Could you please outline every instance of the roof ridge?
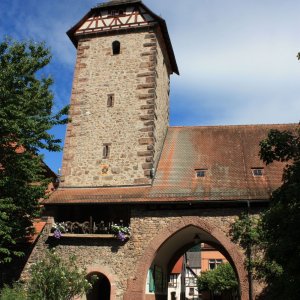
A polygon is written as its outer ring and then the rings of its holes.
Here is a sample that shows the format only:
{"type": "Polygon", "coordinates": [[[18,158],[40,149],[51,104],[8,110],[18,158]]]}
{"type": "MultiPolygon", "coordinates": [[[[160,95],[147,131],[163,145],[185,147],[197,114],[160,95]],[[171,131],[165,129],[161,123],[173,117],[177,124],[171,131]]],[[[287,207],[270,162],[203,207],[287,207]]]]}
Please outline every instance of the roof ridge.
{"type": "Polygon", "coordinates": [[[107,1],[100,3],[96,4],[95,8],[96,7],[101,7],[114,6],[119,5],[132,3],[141,2],[141,0],[109,0],[111,1],[107,1]]]}

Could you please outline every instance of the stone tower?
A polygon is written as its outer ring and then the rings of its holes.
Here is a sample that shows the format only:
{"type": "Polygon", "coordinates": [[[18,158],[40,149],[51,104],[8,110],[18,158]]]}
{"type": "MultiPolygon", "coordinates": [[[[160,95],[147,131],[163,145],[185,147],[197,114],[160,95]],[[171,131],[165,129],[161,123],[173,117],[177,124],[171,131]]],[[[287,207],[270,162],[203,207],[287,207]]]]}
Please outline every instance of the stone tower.
{"type": "Polygon", "coordinates": [[[164,20],[147,8],[141,1],[129,0],[122,1],[111,1],[97,5],[75,25],[67,33],[77,49],[77,58],[74,76],[70,112],[71,123],[68,124],[64,150],[61,186],[66,187],[125,186],[150,184],[158,162],[168,127],[169,115],[169,78],[172,73],[179,73],[166,25],[164,20]]]}

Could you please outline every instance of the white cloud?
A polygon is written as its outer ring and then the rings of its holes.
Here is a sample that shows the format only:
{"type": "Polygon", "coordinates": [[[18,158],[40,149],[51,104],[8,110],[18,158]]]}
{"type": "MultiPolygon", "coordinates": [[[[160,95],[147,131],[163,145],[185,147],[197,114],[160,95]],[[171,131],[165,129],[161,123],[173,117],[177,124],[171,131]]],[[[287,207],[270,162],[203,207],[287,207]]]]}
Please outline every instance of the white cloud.
{"type": "MultiPolygon", "coordinates": [[[[299,30],[300,26],[300,1],[296,0],[225,0],[144,0],[145,4],[157,14],[162,16],[166,20],[181,76],[173,76],[172,81],[171,102],[172,124],[186,125],[199,124],[238,124],[296,122],[300,119],[300,64],[295,57],[300,48],[299,30]]],[[[57,104],[58,108],[66,103],[71,91],[72,74],[75,61],[75,49],[65,32],[82,18],[96,2],[92,0],[81,1],[77,0],[25,0],[0,0],[0,10],[3,16],[0,26],[0,34],[8,33],[18,38],[30,37],[39,40],[45,40],[52,50],[54,57],[50,68],[56,80],[55,93],[60,100],[57,104]]]]}

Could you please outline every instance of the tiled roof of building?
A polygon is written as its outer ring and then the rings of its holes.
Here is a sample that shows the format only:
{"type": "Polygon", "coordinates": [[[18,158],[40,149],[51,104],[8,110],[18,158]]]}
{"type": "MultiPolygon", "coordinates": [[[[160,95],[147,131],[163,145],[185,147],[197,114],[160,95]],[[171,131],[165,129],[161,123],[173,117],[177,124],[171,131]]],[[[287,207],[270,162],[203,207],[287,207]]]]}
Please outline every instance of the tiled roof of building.
{"type": "Polygon", "coordinates": [[[268,200],[272,192],[281,185],[282,171],[285,164],[276,162],[267,166],[259,159],[259,142],[266,137],[269,129],[292,130],[296,125],[273,125],[214,126],[182,127],[170,127],[166,139],[162,153],[152,185],[147,186],[127,187],[71,188],[62,188],[53,193],[50,198],[45,200],[44,203],[58,204],[67,203],[125,203],[148,202],[174,202],[208,200],[268,200]],[[264,168],[262,176],[253,176],[252,168],[264,168]],[[197,178],[195,170],[205,169],[205,176],[197,178]]]}
{"type": "Polygon", "coordinates": [[[28,240],[27,238],[28,243],[33,244],[34,244],[39,235],[43,230],[46,224],[46,222],[39,220],[37,220],[33,222],[34,230],[35,230],[33,235],[28,236],[28,240]]]}
{"type": "Polygon", "coordinates": [[[175,264],[171,272],[171,274],[180,274],[182,271],[183,260],[183,256],[181,256],[175,264]]]}
{"type": "Polygon", "coordinates": [[[186,255],[187,259],[187,263],[190,268],[201,268],[201,262],[200,251],[198,252],[187,252],[186,255]]]}

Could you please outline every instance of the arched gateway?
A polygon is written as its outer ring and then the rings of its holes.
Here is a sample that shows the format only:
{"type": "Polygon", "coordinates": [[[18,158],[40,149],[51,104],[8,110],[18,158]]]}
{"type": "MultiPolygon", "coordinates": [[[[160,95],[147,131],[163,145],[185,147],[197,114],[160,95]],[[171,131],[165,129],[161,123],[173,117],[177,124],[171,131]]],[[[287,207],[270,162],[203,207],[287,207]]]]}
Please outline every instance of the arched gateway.
{"type": "MultiPolygon", "coordinates": [[[[165,21],[153,12],[139,0],[115,0],[102,3],[93,8],[76,24],[67,33],[77,50],[77,55],[70,108],[72,122],[68,123],[64,149],[62,172],[58,189],[43,201],[45,215],[54,218],[55,222],[66,222],[68,230],[58,241],[50,233],[50,223],[45,228],[29,260],[29,264],[37,260],[48,246],[56,246],[57,251],[63,256],[75,254],[82,269],[94,264],[99,267],[95,272],[103,273],[105,267],[116,278],[114,286],[108,275],[111,286],[111,300],[141,300],[153,298],[153,294],[147,294],[145,290],[147,272],[152,263],[156,265],[157,275],[163,277],[165,286],[170,265],[192,241],[193,235],[197,233],[204,242],[208,242],[219,248],[233,265],[238,276],[242,300],[252,298],[248,288],[247,274],[243,266],[244,252],[231,242],[229,234],[231,224],[243,212],[256,213],[266,208],[271,191],[281,184],[282,164],[263,165],[259,157],[259,142],[264,139],[271,128],[287,129],[287,125],[169,127],[169,112],[170,76],[174,73],[179,74],[177,64],[165,21]]],[[[259,293],[259,286],[254,284],[253,296],[259,293]]],[[[162,295],[155,294],[156,299],[165,296],[161,286],[162,295]]]]}
{"type": "MultiPolygon", "coordinates": [[[[225,236],[223,232],[215,226],[204,220],[202,220],[196,217],[183,217],[181,221],[177,226],[171,225],[167,227],[156,235],[150,243],[147,248],[143,253],[137,265],[134,279],[130,280],[128,284],[128,287],[124,296],[124,300],[133,300],[158,299],[155,295],[151,296],[145,293],[146,281],[148,270],[155,260],[161,261],[164,260],[169,266],[170,259],[174,257],[177,258],[184,253],[183,249],[187,250],[193,242],[193,237],[197,234],[203,242],[207,242],[214,245],[223,252],[228,260],[233,266],[236,272],[239,283],[241,299],[248,299],[249,293],[249,288],[247,274],[244,267],[244,257],[238,250],[235,244],[232,243],[229,238],[225,236]],[[157,259],[160,255],[162,259],[157,259]]],[[[167,299],[162,297],[161,297],[161,299],[167,299]]]]}

